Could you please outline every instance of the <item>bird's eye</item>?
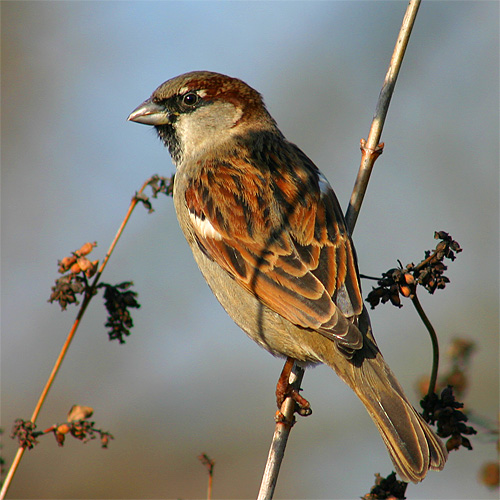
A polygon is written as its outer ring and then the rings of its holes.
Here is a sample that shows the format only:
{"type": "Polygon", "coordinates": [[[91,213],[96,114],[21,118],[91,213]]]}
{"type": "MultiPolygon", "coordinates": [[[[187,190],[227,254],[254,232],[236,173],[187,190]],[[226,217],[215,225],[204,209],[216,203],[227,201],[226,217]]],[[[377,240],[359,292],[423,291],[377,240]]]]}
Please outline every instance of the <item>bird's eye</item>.
{"type": "Polygon", "coordinates": [[[198,95],[197,94],[193,92],[188,92],[190,93],[185,94],[182,99],[182,103],[188,106],[193,106],[198,103],[199,99],[200,99],[198,95]]]}

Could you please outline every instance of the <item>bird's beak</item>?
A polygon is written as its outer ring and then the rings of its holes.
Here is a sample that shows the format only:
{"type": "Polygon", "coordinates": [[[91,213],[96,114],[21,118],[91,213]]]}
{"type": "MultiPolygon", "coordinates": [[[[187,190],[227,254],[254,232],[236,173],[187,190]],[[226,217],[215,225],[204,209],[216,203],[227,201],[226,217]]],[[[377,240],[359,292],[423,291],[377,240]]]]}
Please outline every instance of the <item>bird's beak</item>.
{"type": "Polygon", "coordinates": [[[162,125],[170,123],[169,114],[164,106],[154,103],[150,98],[137,107],[128,117],[128,121],[132,121],[143,124],[155,126],[162,125]]]}

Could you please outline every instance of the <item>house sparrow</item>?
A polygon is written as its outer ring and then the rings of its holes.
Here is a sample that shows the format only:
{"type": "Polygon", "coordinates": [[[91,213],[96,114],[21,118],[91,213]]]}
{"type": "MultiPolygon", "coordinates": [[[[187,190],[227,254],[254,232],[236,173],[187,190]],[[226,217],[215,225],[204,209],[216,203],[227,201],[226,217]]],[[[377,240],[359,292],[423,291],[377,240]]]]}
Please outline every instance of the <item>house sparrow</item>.
{"type": "Polygon", "coordinates": [[[407,400],[400,385],[384,360],[374,340],[367,311],[363,304],[355,251],[338,201],[326,178],[298,147],[287,141],[268,112],[259,93],[240,80],[212,72],[194,71],[169,80],[157,88],[150,97],[130,114],[129,120],[155,127],[160,138],[168,148],[177,169],[174,184],[174,203],[180,226],[192,250],[194,257],[210,288],[229,315],[257,343],[272,354],[307,365],[323,363],[331,367],[353,390],[362,401],[381,434],[397,472],[404,481],[421,482],[429,469],[442,470],[447,456],[445,447],[407,400]]]}

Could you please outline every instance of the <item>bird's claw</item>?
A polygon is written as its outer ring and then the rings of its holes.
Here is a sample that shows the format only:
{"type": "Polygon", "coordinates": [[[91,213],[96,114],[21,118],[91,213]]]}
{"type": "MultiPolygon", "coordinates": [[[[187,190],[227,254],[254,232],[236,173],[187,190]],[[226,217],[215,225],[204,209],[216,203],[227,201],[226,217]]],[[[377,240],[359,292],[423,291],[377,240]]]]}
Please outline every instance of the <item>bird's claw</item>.
{"type": "Polygon", "coordinates": [[[306,399],[299,394],[299,390],[295,389],[289,382],[290,375],[294,362],[292,358],[288,358],[286,362],[277,384],[276,391],[277,405],[280,410],[284,401],[290,396],[295,402],[294,412],[298,413],[301,416],[307,416],[311,415],[312,411],[310,404],[306,399]]]}

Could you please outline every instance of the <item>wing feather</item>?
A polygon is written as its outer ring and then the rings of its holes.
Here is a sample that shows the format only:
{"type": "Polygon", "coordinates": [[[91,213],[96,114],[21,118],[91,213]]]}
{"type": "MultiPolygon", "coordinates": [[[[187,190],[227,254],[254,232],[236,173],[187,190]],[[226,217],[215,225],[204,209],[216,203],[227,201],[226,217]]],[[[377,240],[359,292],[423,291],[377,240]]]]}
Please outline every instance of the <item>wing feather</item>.
{"type": "Polygon", "coordinates": [[[349,350],[362,348],[362,334],[351,326],[363,308],[355,255],[340,207],[331,187],[308,158],[293,145],[286,150],[268,154],[269,161],[265,163],[238,156],[231,163],[209,161],[200,166],[198,175],[192,179],[185,196],[197,242],[207,256],[218,263],[229,275],[271,309],[298,326],[316,330],[349,350]]]}

